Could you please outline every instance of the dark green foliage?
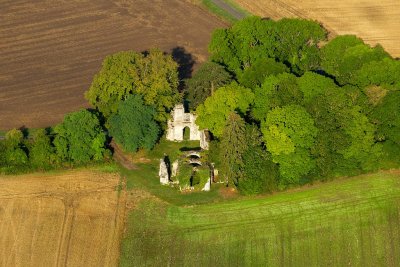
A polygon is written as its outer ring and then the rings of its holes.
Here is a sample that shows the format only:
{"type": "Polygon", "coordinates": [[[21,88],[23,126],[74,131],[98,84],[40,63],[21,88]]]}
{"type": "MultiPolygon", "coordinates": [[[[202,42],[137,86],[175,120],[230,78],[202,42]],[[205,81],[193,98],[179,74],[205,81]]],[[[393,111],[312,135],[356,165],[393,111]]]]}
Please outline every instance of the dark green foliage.
{"type": "Polygon", "coordinates": [[[327,33],[325,29],[316,22],[302,19],[283,19],[276,22],[277,36],[275,42],[275,50],[276,48],[275,57],[277,58],[282,62],[288,62],[293,72],[297,74],[301,74],[309,70],[314,70],[318,68],[320,63],[319,52],[317,45],[321,41],[326,39],[327,33]]]}
{"type": "Polygon", "coordinates": [[[367,63],[375,61],[379,61],[390,56],[384,50],[380,45],[372,48],[368,45],[363,43],[362,40],[350,35],[346,35],[344,36],[339,36],[332,40],[321,49],[321,65],[324,71],[335,77],[337,82],[341,85],[356,83],[356,79],[358,75],[358,71],[367,63]]]}
{"type": "Polygon", "coordinates": [[[272,75],[277,75],[285,72],[289,72],[288,68],[285,64],[278,62],[271,58],[262,58],[254,62],[254,64],[244,70],[242,74],[238,78],[240,83],[245,87],[253,89],[262,84],[266,78],[272,75]]]}
{"type": "Polygon", "coordinates": [[[29,153],[29,159],[31,163],[34,168],[43,169],[47,169],[51,168],[51,164],[53,164],[55,160],[55,149],[52,144],[50,138],[47,133],[45,129],[38,129],[34,134],[33,138],[33,142],[30,148],[29,153]]]}
{"type": "Polygon", "coordinates": [[[90,88],[85,95],[89,102],[101,112],[107,118],[117,111],[119,101],[124,99],[131,94],[138,94],[142,96],[146,105],[150,105],[155,107],[157,112],[156,120],[160,122],[166,122],[168,115],[167,113],[181,100],[181,95],[178,91],[178,82],[177,64],[170,55],[165,55],[159,50],[152,50],[147,54],[136,53],[132,51],[120,52],[105,58],[101,71],[95,76],[90,88]]]}
{"type": "Polygon", "coordinates": [[[231,113],[228,118],[226,125],[223,131],[223,136],[221,140],[220,152],[221,154],[221,169],[222,173],[225,177],[227,183],[237,186],[239,182],[243,177],[243,170],[244,164],[243,159],[243,155],[247,148],[245,128],[245,122],[239,115],[235,113],[231,113]]]}
{"type": "Polygon", "coordinates": [[[248,195],[257,194],[265,192],[271,192],[276,190],[279,173],[278,166],[272,162],[272,155],[265,150],[262,145],[262,134],[256,125],[247,125],[246,130],[246,138],[247,148],[243,156],[244,167],[243,168],[243,177],[238,186],[241,193],[248,195]]]}
{"type": "Polygon", "coordinates": [[[5,160],[6,166],[13,166],[20,167],[24,165],[28,162],[28,157],[26,152],[24,149],[23,139],[24,139],[23,133],[19,130],[15,129],[12,129],[6,133],[5,138],[4,145],[5,143],[5,160]]]}
{"type": "Polygon", "coordinates": [[[378,127],[377,135],[376,138],[380,141],[386,140],[390,140],[400,146],[400,94],[399,90],[394,92],[388,92],[384,98],[381,104],[375,107],[371,115],[372,120],[378,127]]]}
{"type": "Polygon", "coordinates": [[[189,102],[190,110],[196,110],[197,106],[203,103],[207,97],[211,96],[218,88],[231,82],[232,79],[231,76],[222,66],[212,62],[207,62],[202,65],[192,77],[186,81],[186,97],[189,102]]]}
{"type": "Polygon", "coordinates": [[[117,143],[121,144],[125,150],[132,152],[136,152],[139,148],[152,149],[158,139],[160,131],[158,124],[154,120],[156,113],[155,109],[145,105],[141,97],[137,95],[131,95],[124,101],[120,101],[118,108],[116,113],[109,118],[109,127],[110,135],[115,139],[117,143]]]}
{"type": "Polygon", "coordinates": [[[294,104],[298,104],[298,105],[303,103],[303,93],[300,89],[298,83],[298,79],[292,74],[287,73],[283,73],[276,76],[271,76],[266,79],[261,87],[257,87],[255,91],[254,108],[253,106],[252,114],[254,118],[260,121],[266,118],[269,111],[276,107],[280,107],[285,105],[294,104]]]}
{"type": "Polygon", "coordinates": [[[55,127],[54,131],[56,135],[54,142],[57,156],[60,161],[66,161],[79,164],[88,162],[92,160],[99,160],[103,159],[104,154],[106,151],[105,144],[106,138],[103,130],[96,115],[86,110],[82,110],[65,115],[63,122],[55,127]]]}
{"type": "Polygon", "coordinates": [[[311,21],[299,19],[283,19],[279,21],[265,20],[258,17],[248,17],[234,24],[230,29],[216,30],[213,34],[209,49],[211,53],[211,59],[225,66],[239,77],[241,77],[243,71],[250,67],[257,62],[269,58],[273,58],[280,62],[288,64],[294,73],[301,73],[308,70],[317,69],[319,65],[319,52],[317,46],[318,42],[326,38],[326,32],[318,23],[311,21]]]}

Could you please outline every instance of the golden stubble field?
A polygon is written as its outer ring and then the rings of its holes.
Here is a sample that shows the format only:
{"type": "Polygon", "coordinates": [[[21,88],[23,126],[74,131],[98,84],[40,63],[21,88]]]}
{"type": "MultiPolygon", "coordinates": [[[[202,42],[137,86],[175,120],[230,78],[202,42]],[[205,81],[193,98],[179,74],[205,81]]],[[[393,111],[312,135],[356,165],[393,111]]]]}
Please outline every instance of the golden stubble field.
{"type": "Polygon", "coordinates": [[[178,47],[183,48],[185,53],[189,53],[197,64],[205,61],[208,55],[207,46],[213,29],[225,26],[219,19],[189,1],[179,0],[73,0],[69,1],[61,0],[48,1],[44,0],[0,0],[0,131],[15,127],[44,127],[60,122],[65,114],[87,106],[83,94],[89,87],[95,73],[100,69],[102,61],[106,55],[125,50],[145,51],[156,46],[167,52],[178,47]]]}
{"type": "Polygon", "coordinates": [[[0,266],[117,266],[119,254],[119,244],[123,228],[126,209],[126,195],[124,189],[118,193],[117,188],[119,181],[119,175],[87,170],[75,170],[62,173],[46,174],[33,174],[18,176],[0,176],[0,266]]]}
{"type": "Polygon", "coordinates": [[[299,17],[313,19],[322,22],[325,27],[334,34],[355,34],[371,45],[379,43],[394,57],[400,57],[400,0],[341,0],[337,1],[327,0],[300,0],[234,0],[240,5],[254,14],[275,19],[286,17],[299,17]]]}

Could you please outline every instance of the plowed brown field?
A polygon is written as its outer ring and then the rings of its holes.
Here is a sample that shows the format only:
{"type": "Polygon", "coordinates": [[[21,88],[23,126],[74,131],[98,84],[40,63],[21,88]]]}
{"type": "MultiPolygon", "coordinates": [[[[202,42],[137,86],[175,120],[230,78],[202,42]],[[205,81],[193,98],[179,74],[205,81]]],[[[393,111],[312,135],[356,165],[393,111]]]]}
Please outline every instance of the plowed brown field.
{"type": "Polygon", "coordinates": [[[400,57],[400,0],[341,0],[337,1],[327,0],[234,0],[241,6],[256,15],[278,19],[284,17],[300,17],[313,19],[322,22],[324,26],[334,34],[354,34],[362,38],[368,43],[372,45],[379,43],[389,52],[395,57],[400,57]]]}
{"type": "Polygon", "coordinates": [[[30,127],[39,127],[51,125],[61,120],[64,114],[86,106],[83,92],[87,90],[94,75],[100,68],[102,60],[106,55],[123,50],[143,51],[153,47],[158,47],[168,52],[177,47],[181,47],[194,58],[195,62],[203,62],[207,57],[207,47],[212,29],[225,26],[220,20],[188,1],[178,0],[85,0],[81,1],[75,0],[68,1],[62,0],[51,1],[41,0],[34,1],[24,0],[0,0],[0,130],[23,126],[30,127]]]}
{"type": "Polygon", "coordinates": [[[67,173],[49,174],[34,174],[19,176],[0,176],[0,266],[117,266],[119,254],[119,242],[123,227],[126,203],[125,191],[118,193],[116,189],[120,178],[115,174],[104,173],[95,171],[71,171],[67,173]]]}

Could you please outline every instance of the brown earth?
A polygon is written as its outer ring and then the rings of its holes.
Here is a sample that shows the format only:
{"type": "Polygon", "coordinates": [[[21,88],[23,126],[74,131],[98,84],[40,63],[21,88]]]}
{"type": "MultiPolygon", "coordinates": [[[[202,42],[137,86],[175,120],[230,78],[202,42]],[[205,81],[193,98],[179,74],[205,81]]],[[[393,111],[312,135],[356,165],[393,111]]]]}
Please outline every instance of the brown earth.
{"type": "Polygon", "coordinates": [[[61,121],[64,114],[87,106],[83,94],[88,88],[95,73],[99,70],[104,57],[115,52],[125,50],[143,51],[157,46],[167,52],[174,50],[175,57],[187,63],[192,58],[196,63],[203,62],[207,57],[207,46],[212,30],[226,25],[214,16],[188,1],[176,0],[86,0],[56,1],[0,0],[0,129],[8,129],[14,127],[39,127],[48,126],[61,121]]]}
{"type": "Polygon", "coordinates": [[[394,57],[400,57],[400,0],[342,0],[338,1],[326,0],[300,0],[234,0],[241,6],[256,15],[278,19],[285,17],[299,17],[317,20],[323,24],[333,35],[338,34],[354,34],[360,37],[368,43],[372,45],[379,43],[394,57]]]}
{"type": "Polygon", "coordinates": [[[115,174],[84,170],[75,170],[62,173],[33,174],[18,176],[0,176],[0,266],[114,266],[118,264],[120,238],[123,231],[126,208],[134,205],[127,200],[126,190],[118,192],[119,175],[115,174]]]}

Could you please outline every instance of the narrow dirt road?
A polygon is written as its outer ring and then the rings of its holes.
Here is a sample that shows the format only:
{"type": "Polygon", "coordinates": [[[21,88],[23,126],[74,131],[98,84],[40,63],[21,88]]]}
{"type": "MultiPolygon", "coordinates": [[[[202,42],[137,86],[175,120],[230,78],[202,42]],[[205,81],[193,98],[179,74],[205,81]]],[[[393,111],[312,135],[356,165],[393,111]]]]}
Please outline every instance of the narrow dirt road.
{"type": "Polygon", "coordinates": [[[239,10],[235,8],[226,2],[222,0],[212,0],[213,3],[230,14],[235,18],[239,20],[245,17],[246,15],[246,14],[239,10]]]}

